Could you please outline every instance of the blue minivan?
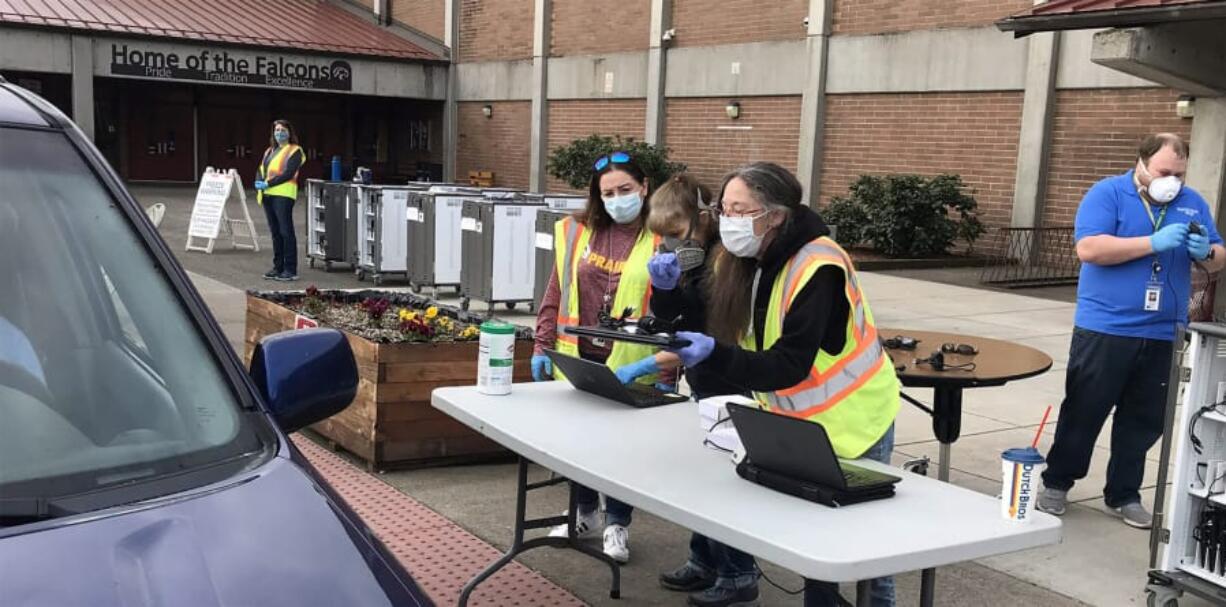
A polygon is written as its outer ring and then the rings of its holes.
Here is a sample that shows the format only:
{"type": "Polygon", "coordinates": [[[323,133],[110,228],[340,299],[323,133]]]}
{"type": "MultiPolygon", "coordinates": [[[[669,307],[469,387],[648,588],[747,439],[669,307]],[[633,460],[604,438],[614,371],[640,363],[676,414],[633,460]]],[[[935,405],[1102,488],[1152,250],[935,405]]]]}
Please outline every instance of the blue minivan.
{"type": "Polygon", "coordinates": [[[286,438],[288,433],[336,413],[353,400],[358,380],[351,350],[341,333],[321,328],[267,337],[246,371],[169,249],[98,151],[62,113],[40,98],[0,79],[0,606],[358,606],[431,604],[416,583],[286,438]]]}

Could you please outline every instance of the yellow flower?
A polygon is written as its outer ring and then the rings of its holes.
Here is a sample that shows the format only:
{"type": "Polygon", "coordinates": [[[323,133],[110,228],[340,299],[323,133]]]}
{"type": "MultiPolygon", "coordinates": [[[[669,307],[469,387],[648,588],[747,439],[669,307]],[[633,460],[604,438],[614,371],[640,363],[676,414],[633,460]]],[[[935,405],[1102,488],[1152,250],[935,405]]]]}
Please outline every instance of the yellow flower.
{"type": "Polygon", "coordinates": [[[464,339],[470,339],[477,336],[479,333],[479,329],[475,326],[470,325],[461,332],[460,337],[464,339]]]}
{"type": "Polygon", "coordinates": [[[416,317],[416,313],[412,312],[407,309],[401,308],[398,313],[399,320],[403,322],[408,321],[413,321],[416,317]]]}
{"type": "Polygon", "coordinates": [[[438,310],[436,306],[431,306],[426,309],[425,314],[425,319],[434,319],[438,314],[438,310]]]}

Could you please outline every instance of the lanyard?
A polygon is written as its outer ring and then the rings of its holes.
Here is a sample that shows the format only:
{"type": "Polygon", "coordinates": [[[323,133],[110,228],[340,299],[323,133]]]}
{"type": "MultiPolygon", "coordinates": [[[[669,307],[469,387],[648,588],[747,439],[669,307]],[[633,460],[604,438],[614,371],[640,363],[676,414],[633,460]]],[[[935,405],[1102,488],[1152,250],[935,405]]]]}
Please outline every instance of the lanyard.
{"type": "MultiPolygon", "coordinates": [[[[1153,226],[1155,234],[1161,226],[1170,204],[1163,206],[1156,219],[1152,211],[1151,205],[1142,197],[1142,202],[1145,208],[1153,226]]],[[[1151,275],[1150,282],[1157,282],[1159,273],[1162,271],[1162,266],[1159,260],[1159,255],[1154,253],[1151,263],[1151,275]]]]}
{"type": "Polygon", "coordinates": [[[1162,207],[1156,219],[1152,211],[1152,208],[1150,204],[1142,198],[1142,202],[1145,208],[1153,226],[1155,233],[1159,230],[1169,208],[1169,204],[1162,207]]]}

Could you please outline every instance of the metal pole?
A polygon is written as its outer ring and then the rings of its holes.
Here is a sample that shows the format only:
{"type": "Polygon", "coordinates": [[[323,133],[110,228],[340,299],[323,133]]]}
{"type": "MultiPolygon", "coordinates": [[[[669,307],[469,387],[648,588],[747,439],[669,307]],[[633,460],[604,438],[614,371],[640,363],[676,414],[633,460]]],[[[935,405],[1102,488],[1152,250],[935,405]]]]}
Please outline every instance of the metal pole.
{"type": "Polygon", "coordinates": [[[1176,327],[1175,340],[1172,345],[1172,357],[1167,386],[1167,394],[1160,460],[1157,481],[1150,538],[1150,558],[1149,565],[1151,569],[1157,567],[1161,545],[1166,542],[1164,525],[1166,489],[1169,462],[1173,443],[1173,427],[1180,383],[1182,379],[1182,357],[1180,353],[1184,345],[1184,328],[1176,327]]]}
{"type": "Polygon", "coordinates": [[[938,479],[943,482],[948,482],[950,473],[951,446],[949,443],[939,442],[939,456],[938,479]]]}

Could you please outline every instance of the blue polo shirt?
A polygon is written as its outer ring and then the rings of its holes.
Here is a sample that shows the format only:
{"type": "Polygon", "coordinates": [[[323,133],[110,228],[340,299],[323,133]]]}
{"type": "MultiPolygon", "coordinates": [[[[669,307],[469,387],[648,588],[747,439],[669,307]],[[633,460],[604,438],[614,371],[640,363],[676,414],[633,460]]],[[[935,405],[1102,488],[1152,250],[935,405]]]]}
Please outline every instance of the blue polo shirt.
{"type": "MultiPolygon", "coordinates": [[[[1157,283],[1161,284],[1160,310],[1144,311],[1146,287],[1151,283],[1152,255],[1112,266],[1102,266],[1083,262],[1081,266],[1075,322],[1076,326],[1110,335],[1167,340],[1174,340],[1176,322],[1186,326],[1191,277],[1191,259],[1185,246],[1156,255],[1162,270],[1157,274],[1157,283]]],[[[1075,240],[1102,234],[1124,237],[1151,236],[1155,230],[1149,213],[1133,182],[1133,171],[1101,180],[1086,193],[1077,211],[1075,222],[1075,240]]],[[[1185,185],[1168,207],[1160,226],[1195,221],[1205,227],[1212,244],[1222,244],[1207,202],[1196,192],[1185,185]]],[[[1162,207],[1153,207],[1153,219],[1158,219],[1162,207]]]]}

